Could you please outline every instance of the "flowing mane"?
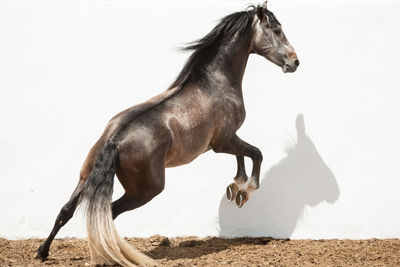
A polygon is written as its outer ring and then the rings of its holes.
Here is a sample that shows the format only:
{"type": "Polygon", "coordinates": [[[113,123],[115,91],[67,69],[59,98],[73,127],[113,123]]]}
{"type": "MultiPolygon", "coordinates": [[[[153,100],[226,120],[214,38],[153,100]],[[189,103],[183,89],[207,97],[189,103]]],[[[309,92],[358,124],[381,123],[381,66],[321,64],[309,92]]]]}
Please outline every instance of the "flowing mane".
{"type": "Polygon", "coordinates": [[[237,12],[229,15],[221,19],[219,23],[205,36],[202,38],[189,43],[189,44],[181,49],[184,51],[194,51],[188,59],[179,75],[169,88],[169,89],[180,86],[184,86],[187,82],[192,81],[198,82],[204,80],[205,76],[205,68],[204,68],[217,53],[220,46],[225,41],[229,41],[233,39],[236,34],[240,35],[248,32],[251,27],[256,10],[255,6],[251,6],[245,11],[237,12]]]}

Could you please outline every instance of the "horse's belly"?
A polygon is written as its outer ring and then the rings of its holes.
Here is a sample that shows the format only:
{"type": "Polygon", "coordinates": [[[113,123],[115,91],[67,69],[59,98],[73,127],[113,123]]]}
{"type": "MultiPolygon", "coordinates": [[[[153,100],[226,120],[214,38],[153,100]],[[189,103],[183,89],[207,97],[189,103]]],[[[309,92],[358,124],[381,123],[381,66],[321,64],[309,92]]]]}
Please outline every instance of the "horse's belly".
{"type": "Polygon", "coordinates": [[[166,157],[165,164],[166,167],[173,167],[189,163],[195,159],[201,154],[209,150],[210,148],[210,142],[212,135],[212,130],[210,125],[203,125],[198,127],[189,129],[183,129],[182,127],[176,128],[171,132],[171,144],[168,152],[166,157]]]}
{"type": "Polygon", "coordinates": [[[184,155],[184,154],[177,155],[173,157],[167,158],[166,162],[165,163],[165,167],[174,167],[183,165],[187,164],[191,162],[195,159],[200,155],[205,152],[209,150],[211,148],[207,148],[207,149],[202,150],[197,153],[193,153],[184,155]]]}

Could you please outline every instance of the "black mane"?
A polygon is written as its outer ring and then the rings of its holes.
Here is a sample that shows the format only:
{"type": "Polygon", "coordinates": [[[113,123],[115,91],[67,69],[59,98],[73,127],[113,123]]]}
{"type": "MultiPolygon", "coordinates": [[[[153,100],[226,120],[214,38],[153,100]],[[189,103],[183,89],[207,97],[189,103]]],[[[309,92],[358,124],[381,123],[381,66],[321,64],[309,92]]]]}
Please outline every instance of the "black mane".
{"type": "Polygon", "coordinates": [[[256,10],[255,6],[251,6],[247,11],[237,12],[229,15],[221,19],[221,21],[207,35],[200,39],[192,42],[181,49],[184,51],[189,51],[194,50],[194,51],[187,61],[177,78],[169,88],[170,89],[179,86],[184,86],[189,81],[202,81],[205,77],[205,70],[204,66],[214,58],[220,46],[224,41],[233,39],[236,33],[241,34],[248,31],[251,27],[256,10]]]}

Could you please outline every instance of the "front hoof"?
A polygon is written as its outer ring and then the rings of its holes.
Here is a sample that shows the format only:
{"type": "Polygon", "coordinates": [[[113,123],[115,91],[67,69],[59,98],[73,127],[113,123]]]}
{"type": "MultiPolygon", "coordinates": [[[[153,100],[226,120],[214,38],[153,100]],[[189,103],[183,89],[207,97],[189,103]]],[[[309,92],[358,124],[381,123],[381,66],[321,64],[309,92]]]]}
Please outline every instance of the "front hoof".
{"type": "Polygon", "coordinates": [[[35,258],[40,259],[43,261],[45,261],[47,258],[49,254],[48,255],[48,251],[44,251],[44,244],[42,244],[37,251],[37,253],[35,257],[35,258]]]}
{"type": "Polygon", "coordinates": [[[236,196],[236,203],[239,208],[240,208],[247,202],[249,198],[248,194],[245,190],[242,190],[238,191],[238,192],[236,196]]]}
{"type": "Polygon", "coordinates": [[[233,183],[229,185],[226,190],[226,193],[228,200],[233,201],[235,198],[238,191],[238,186],[234,183],[233,183]]]}

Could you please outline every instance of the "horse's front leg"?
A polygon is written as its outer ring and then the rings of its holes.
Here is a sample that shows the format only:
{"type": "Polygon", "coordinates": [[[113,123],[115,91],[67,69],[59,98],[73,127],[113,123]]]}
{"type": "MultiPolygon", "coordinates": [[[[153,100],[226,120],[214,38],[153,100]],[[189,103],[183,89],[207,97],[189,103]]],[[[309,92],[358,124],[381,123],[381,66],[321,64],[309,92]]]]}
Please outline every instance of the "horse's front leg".
{"type": "Polygon", "coordinates": [[[235,199],[237,194],[239,190],[241,190],[245,189],[246,183],[248,181],[248,177],[245,168],[244,156],[242,155],[238,155],[236,156],[237,162],[237,172],[235,177],[234,178],[234,182],[229,185],[226,190],[226,194],[228,199],[232,201],[235,199]]]}
{"type": "Polygon", "coordinates": [[[235,134],[231,138],[227,139],[224,138],[224,141],[220,141],[215,143],[212,148],[215,152],[220,153],[225,153],[232,154],[237,156],[238,167],[238,171],[233,183],[227,189],[227,197],[231,200],[235,199],[238,206],[241,207],[247,202],[250,196],[253,191],[259,188],[259,180],[262,157],[261,151],[258,148],[251,145],[242,140],[235,134]],[[247,180],[244,163],[244,156],[251,157],[253,164],[251,178],[247,180]]]}

